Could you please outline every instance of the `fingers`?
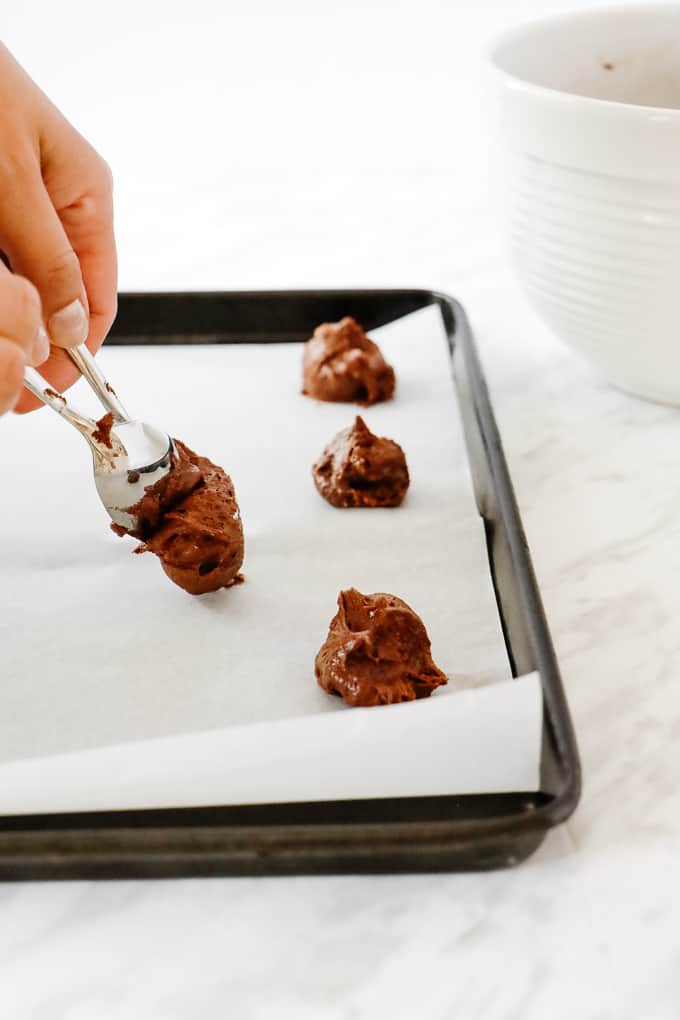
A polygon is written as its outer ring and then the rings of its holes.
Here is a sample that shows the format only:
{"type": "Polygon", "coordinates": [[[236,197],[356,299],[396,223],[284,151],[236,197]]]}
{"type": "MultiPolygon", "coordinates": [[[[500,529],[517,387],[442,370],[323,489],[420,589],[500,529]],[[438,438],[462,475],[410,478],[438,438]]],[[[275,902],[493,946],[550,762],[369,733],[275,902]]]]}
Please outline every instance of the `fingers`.
{"type": "MultiPolygon", "coordinates": [[[[59,211],[64,228],[78,258],[89,305],[89,326],[86,346],[95,354],[106,337],[116,314],[117,298],[117,262],[113,223],[112,191],[110,174],[106,165],[96,156],[101,167],[88,173],[88,179],[92,182],[90,195],[73,202],[59,211]]],[[[63,392],[79,378],[79,373],[62,348],[53,345],[48,361],[41,368],[41,372],[50,385],[63,392]]],[[[16,413],[26,413],[40,406],[40,401],[25,390],[15,408],[16,413]]]]}
{"type": "MultiPolygon", "coordinates": [[[[36,287],[42,303],[43,320],[52,342],[49,358],[40,368],[46,379],[59,389],[67,388],[79,375],[63,350],[86,341],[91,351],[96,351],[106,336],[116,312],[117,270],[113,222],[111,173],[103,160],[0,46],[0,61],[8,60],[5,78],[0,75],[0,134],[4,143],[0,148],[0,252],[6,252],[13,271],[29,279],[36,287]]],[[[37,401],[24,392],[16,408],[22,412],[38,405],[37,401]]]]}
{"type": "MultiPolygon", "coordinates": [[[[78,269],[77,282],[70,287],[80,286],[89,315],[86,331],[88,349],[95,353],[106,337],[116,314],[117,292],[117,262],[113,223],[113,205],[111,175],[107,165],[92,149],[86,146],[84,158],[77,163],[76,180],[73,165],[61,165],[61,157],[46,151],[44,158],[44,173],[43,194],[59,224],[78,269]]],[[[73,344],[65,342],[66,337],[45,314],[53,344],[48,361],[41,366],[41,373],[56,390],[64,391],[79,378],[79,373],[62,348],[73,344]]],[[[25,390],[15,408],[18,413],[25,413],[40,406],[40,402],[25,390]]],[[[0,247],[7,245],[13,267],[17,268],[16,255],[0,230],[0,247]]],[[[68,294],[68,282],[64,277],[57,288],[62,295],[68,294]]],[[[73,144],[87,144],[73,131],[73,144]]],[[[57,303],[52,289],[52,306],[57,303]]],[[[41,273],[37,265],[31,272],[41,273]]],[[[43,307],[50,298],[43,297],[43,307]]],[[[83,342],[80,334],[77,342],[83,342]]]]}
{"type": "Polygon", "coordinates": [[[23,383],[23,372],[25,364],[39,364],[45,360],[49,349],[47,337],[43,328],[40,300],[36,290],[29,282],[8,272],[4,267],[0,267],[0,415],[13,408],[21,394],[23,383]]]}
{"type": "Polygon", "coordinates": [[[0,336],[0,416],[13,408],[22,389],[23,373],[25,362],[22,349],[13,341],[0,336]]]}
{"type": "Polygon", "coordinates": [[[0,267],[0,336],[12,341],[23,350],[25,363],[38,366],[46,360],[49,354],[49,341],[42,324],[41,302],[36,288],[26,279],[9,273],[4,267],[0,267]]]}
{"type": "Polygon", "coordinates": [[[86,340],[89,329],[86,298],[79,261],[42,181],[39,166],[32,166],[29,159],[25,166],[17,167],[15,173],[2,173],[3,188],[0,192],[0,246],[9,258],[14,271],[30,279],[40,294],[44,319],[52,343],[61,346],[73,346],[86,340]]]}
{"type": "MultiPolygon", "coordinates": [[[[117,259],[113,223],[113,198],[111,173],[106,163],[94,153],[88,171],[88,190],[86,195],[63,207],[57,206],[57,211],[69,241],[78,259],[89,306],[90,319],[88,341],[93,343],[95,351],[105,338],[115,317],[117,306],[117,259]]],[[[52,176],[46,176],[46,185],[49,193],[52,176]]]]}

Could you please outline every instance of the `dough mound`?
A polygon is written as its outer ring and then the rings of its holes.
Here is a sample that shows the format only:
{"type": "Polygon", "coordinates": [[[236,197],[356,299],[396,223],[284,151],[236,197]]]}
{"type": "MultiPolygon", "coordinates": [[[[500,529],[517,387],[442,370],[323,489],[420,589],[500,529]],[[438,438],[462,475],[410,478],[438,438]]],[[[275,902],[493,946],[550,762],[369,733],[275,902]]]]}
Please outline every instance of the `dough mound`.
{"type": "Polygon", "coordinates": [[[396,442],[373,434],[359,415],[353,425],[343,430],[336,435],[313,466],[312,471],[315,484],[320,495],[335,507],[343,508],[358,507],[395,507],[401,505],[409,485],[409,474],[404,452],[396,442]]]}
{"type": "Polygon", "coordinates": [[[303,393],[323,401],[342,402],[355,402],[365,406],[391,399],[395,389],[395,373],[391,366],[386,363],[378,347],[366,334],[361,326],[352,317],[346,317],[336,323],[324,323],[316,328],[313,335],[305,344],[303,354],[303,393]]]}
{"type": "Polygon", "coordinates": [[[436,688],[448,682],[445,675],[433,662],[430,651],[431,645],[425,626],[419,616],[401,599],[391,594],[380,593],[365,595],[352,588],[339,593],[337,613],[331,622],[328,635],[315,659],[315,672],[318,683],[327,693],[339,696],[350,706],[363,707],[383,705],[429,697],[436,688]]]}

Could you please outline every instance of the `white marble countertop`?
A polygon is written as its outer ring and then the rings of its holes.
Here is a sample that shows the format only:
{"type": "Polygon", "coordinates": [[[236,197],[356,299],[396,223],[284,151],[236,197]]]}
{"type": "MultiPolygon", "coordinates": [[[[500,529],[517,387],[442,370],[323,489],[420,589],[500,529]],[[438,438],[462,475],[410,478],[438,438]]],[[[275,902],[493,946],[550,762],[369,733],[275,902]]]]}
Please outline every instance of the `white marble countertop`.
{"type": "Polygon", "coordinates": [[[582,804],[525,865],[508,872],[462,875],[0,885],[0,993],[7,1020],[219,1017],[354,1020],[371,1017],[485,1020],[566,1018],[671,1020],[680,1014],[680,827],[680,729],[679,524],[677,470],[680,412],[632,400],[608,388],[554,341],[525,304],[499,256],[488,199],[478,99],[477,52],[484,35],[517,15],[557,8],[551,1],[508,7],[425,2],[312,3],[257,0],[251,4],[117,4],[108,17],[75,0],[49,9],[29,0],[4,23],[6,41],[115,169],[122,288],[421,285],[442,288],[464,300],[477,334],[577,730],[585,777],[582,804]]]}

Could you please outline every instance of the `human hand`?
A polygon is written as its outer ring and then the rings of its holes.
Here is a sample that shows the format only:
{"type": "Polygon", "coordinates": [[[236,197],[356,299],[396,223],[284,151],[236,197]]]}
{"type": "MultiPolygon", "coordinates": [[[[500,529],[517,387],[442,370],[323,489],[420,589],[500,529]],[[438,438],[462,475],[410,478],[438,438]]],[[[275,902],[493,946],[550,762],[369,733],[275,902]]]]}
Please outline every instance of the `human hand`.
{"type": "Polygon", "coordinates": [[[24,366],[41,364],[47,358],[49,351],[49,340],[42,324],[41,302],[37,291],[33,285],[23,278],[10,273],[4,266],[0,265],[0,416],[14,407],[22,392],[24,366]]]}
{"type": "MultiPolygon", "coordinates": [[[[42,307],[41,315],[53,348],[40,373],[59,391],[69,387],[80,375],[62,349],[84,342],[94,353],[103,342],[116,313],[117,262],[113,227],[112,182],[108,166],[86,140],[79,134],[0,44],[0,249],[7,255],[13,271],[33,283],[42,307]]],[[[17,375],[19,346],[26,349],[30,339],[8,351],[0,363],[0,391],[11,393],[17,375]]],[[[40,406],[38,400],[24,391],[14,409],[21,412],[40,406]]],[[[3,333],[5,312],[0,306],[0,337],[3,333]]],[[[8,286],[3,274],[0,304],[8,286]]]]}

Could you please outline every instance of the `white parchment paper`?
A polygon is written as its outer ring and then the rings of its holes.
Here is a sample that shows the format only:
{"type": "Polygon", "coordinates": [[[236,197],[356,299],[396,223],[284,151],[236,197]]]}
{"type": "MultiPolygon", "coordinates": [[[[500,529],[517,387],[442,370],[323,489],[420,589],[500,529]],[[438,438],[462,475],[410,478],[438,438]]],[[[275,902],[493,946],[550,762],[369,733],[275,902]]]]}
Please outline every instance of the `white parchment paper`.
{"type": "MultiPolygon", "coordinates": [[[[234,479],[246,529],[245,585],[195,599],[170,584],[153,556],[131,557],[132,542],[111,535],[92,482],[88,450],[80,437],[49,411],[0,421],[0,458],[11,487],[0,505],[1,612],[0,617],[0,811],[146,806],[534,789],[538,782],[542,699],[535,675],[511,682],[490,580],[480,518],[476,512],[439,312],[429,308],[373,333],[398,373],[397,399],[362,412],[372,430],[397,440],[406,452],[413,483],[403,507],[393,510],[336,510],[319,499],[309,468],[327,441],[354,418],[355,406],[318,403],[300,395],[300,345],[104,350],[99,357],[126,405],[225,466],[234,479]],[[325,636],[339,589],[353,585],[363,591],[390,591],[405,599],[426,621],[436,663],[455,680],[425,703],[352,711],[319,690],[313,677],[313,658],[325,636]]],[[[79,383],[72,400],[93,409],[91,394],[79,383]]]]}

